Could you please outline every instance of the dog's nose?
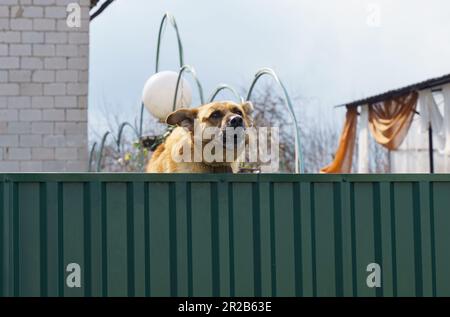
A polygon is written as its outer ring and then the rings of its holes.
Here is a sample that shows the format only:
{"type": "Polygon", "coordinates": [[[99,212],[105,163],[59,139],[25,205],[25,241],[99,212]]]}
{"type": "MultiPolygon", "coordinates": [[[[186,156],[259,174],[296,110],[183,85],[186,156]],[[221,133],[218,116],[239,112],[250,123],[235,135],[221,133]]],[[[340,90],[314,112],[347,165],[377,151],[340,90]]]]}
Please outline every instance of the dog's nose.
{"type": "Polygon", "coordinates": [[[235,128],[244,126],[243,125],[243,120],[241,116],[235,116],[231,118],[229,122],[229,126],[235,128]]]}

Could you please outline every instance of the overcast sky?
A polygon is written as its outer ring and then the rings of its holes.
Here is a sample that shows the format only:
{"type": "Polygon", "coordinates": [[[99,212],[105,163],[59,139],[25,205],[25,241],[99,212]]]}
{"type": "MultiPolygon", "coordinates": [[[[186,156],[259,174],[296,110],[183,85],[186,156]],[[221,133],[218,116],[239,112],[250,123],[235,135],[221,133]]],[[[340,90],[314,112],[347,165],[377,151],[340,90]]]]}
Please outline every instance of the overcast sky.
{"type": "MultiPolygon", "coordinates": [[[[185,49],[185,62],[194,66],[208,96],[218,83],[227,83],[239,88],[248,87],[256,70],[262,67],[271,67],[278,73],[292,95],[299,96],[308,101],[295,103],[299,114],[319,115],[342,120],[343,113],[332,108],[336,105],[430,78],[450,73],[450,1],[446,0],[264,0],[117,0],[91,24],[90,79],[89,104],[91,124],[102,126],[99,108],[104,107],[130,121],[138,111],[143,84],[154,71],[157,32],[162,15],[167,11],[175,15],[185,49]]],[[[174,32],[168,27],[162,49],[161,70],[178,70],[178,59],[174,32]]]]}

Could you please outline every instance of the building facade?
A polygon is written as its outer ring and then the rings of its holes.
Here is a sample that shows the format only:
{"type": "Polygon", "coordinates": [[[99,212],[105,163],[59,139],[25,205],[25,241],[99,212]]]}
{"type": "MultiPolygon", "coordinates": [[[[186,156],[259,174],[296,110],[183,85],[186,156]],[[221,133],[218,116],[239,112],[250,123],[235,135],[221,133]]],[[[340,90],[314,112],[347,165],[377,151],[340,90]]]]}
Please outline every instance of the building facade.
{"type": "Polygon", "coordinates": [[[89,54],[89,0],[0,0],[0,172],[82,172],[87,170],[88,152],[87,110],[89,54]],[[67,19],[71,16],[81,22],[75,25],[67,19]]]}

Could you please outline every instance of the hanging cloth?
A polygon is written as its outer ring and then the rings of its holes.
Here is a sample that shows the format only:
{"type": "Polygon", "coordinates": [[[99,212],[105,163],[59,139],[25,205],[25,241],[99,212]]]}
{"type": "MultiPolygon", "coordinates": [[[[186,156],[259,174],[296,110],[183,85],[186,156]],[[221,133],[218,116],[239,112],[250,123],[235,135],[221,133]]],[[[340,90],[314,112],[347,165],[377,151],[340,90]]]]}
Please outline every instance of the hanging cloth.
{"type": "Polygon", "coordinates": [[[333,161],[328,165],[320,170],[321,173],[350,173],[352,165],[353,154],[356,136],[357,119],[358,113],[356,107],[347,107],[346,119],[344,125],[339,142],[339,145],[337,150],[333,161]]]}
{"type": "Polygon", "coordinates": [[[444,100],[444,111],[443,122],[442,133],[445,140],[444,139],[445,144],[443,148],[443,153],[446,155],[450,155],[450,84],[447,84],[447,85],[443,87],[442,92],[444,100]]]}
{"type": "Polygon", "coordinates": [[[369,173],[369,154],[370,148],[369,139],[368,116],[369,106],[367,104],[360,106],[360,116],[358,134],[358,173],[369,173]]]}
{"type": "Polygon", "coordinates": [[[419,92],[419,101],[421,124],[421,133],[428,133],[428,129],[431,124],[433,133],[436,137],[438,143],[437,148],[440,152],[444,152],[445,142],[445,137],[444,118],[439,109],[437,105],[434,97],[431,90],[425,90],[419,92]]]}
{"type": "Polygon", "coordinates": [[[407,134],[413,118],[418,98],[418,92],[413,92],[405,96],[397,97],[379,103],[373,104],[369,106],[369,127],[372,135],[376,141],[378,143],[390,150],[394,150],[398,148],[403,141],[407,134]]]}

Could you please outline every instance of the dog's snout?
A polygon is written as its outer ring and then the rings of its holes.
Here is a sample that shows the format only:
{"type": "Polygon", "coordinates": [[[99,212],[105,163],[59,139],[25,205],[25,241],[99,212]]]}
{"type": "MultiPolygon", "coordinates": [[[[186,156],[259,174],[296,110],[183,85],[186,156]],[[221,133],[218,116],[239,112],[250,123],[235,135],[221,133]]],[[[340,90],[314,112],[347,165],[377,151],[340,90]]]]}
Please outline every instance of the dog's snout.
{"type": "Polygon", "coordinates": [[[235,128],[244,126],[243,125],[243,120],[241,116],[237,115],[230,118],[229,122],[229,126],[235,128]]]}

